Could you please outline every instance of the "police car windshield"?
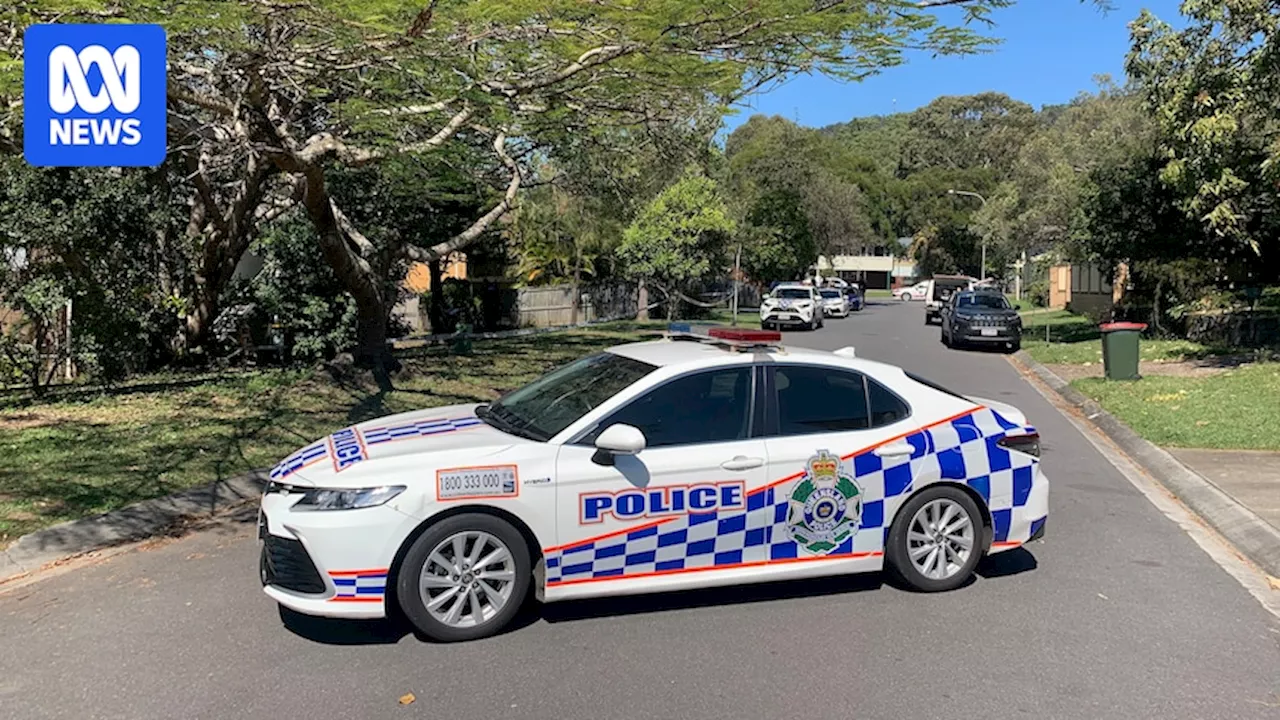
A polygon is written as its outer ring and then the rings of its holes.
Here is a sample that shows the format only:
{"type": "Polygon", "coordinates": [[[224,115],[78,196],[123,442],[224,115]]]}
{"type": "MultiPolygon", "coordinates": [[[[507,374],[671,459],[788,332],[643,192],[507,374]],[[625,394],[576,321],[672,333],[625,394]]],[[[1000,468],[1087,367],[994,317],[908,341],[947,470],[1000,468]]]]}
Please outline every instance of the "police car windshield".
{"type": "Polygon", "coordinates": [[[842,296],[839,290],[829,289],[825,289],[820,291],[821,296],[825,298],[838,298],[842,296]]]}
{"type": "Polygon", "coordinates": [[[783,299],[808,299],[811,297],[809,289],[803,288],[779,288],[776,292],[776,297],[783,299]]]}
{"type": "Polygon", "coordinates": [[[657,366],[611,353],[606,352],[589,356],[552,371],[527,385],[505,395],[478,415],[486,422],[501,430],[543,441],[549,439],[602,403],[655,370],[657,366]]]}

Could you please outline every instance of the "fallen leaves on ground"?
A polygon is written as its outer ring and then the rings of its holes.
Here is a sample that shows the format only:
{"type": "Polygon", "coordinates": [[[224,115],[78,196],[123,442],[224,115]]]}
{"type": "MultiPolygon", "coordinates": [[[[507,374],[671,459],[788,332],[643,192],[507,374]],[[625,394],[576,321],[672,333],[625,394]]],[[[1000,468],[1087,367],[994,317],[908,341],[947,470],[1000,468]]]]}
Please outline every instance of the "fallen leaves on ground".
{"type": "Polygon", "coordinates": [[[399,698],[399,704],[403,705],[407,705],[411,704],[416,701],[416,696],[412,693],[407,693],[399,698]]]}

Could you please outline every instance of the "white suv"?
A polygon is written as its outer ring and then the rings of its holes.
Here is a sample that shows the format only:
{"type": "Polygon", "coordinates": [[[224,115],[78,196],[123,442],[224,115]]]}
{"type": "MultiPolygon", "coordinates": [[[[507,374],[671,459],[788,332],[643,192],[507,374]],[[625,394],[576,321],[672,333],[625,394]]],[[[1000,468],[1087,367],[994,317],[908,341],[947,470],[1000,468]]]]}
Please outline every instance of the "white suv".
{"type": "Polygon", "coordinates": [[[778,286],[769,294],[763,298],[760,309],[761,325],[763,329],[797,326],[815,329],[823,326],[823,315],[820,296],[814,287],[800,284],[785,284],[778,286]]]}

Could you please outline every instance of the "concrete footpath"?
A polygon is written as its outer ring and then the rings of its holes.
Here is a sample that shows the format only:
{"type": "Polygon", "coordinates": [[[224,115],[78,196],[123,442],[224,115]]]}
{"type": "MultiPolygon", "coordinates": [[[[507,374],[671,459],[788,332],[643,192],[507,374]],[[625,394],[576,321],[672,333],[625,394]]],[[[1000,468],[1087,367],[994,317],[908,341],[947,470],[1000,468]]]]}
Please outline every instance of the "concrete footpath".
{"type": "Polygon", "coordinates": [[[1168,452],[1189,468],[1202,476],[1280,531],[1280,452],[1237,450],[1221,450],[1166,448],[1168,452]]]}
{"type": "Polygon", "coordinates": [[[1215,529],[1241,553],[1271,577],[1274,586],[1280,580],[1280,453],[1231,450],[1166,449],[1155,445],[1140,436],[1128,426],[1024,351],[1020,351],[1013,356],[1015,363],[1047,385],[1080,411],[1087,420],[1113,442],[1127,455],[1209,525],[1215,529]]]}

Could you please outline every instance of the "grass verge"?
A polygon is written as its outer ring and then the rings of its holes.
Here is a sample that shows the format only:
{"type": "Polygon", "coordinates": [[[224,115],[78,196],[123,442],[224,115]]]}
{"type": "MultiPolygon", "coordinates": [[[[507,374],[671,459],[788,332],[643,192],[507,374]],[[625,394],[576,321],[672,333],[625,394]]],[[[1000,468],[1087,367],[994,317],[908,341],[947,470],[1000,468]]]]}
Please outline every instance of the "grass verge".
{"type": "Polygon", "coordinates": [[[1152,443],[1168,447],[1280,450],[1280,363],[1258,363],[1206,377],[1148,376],[1133,382],[1117,382],[1094,378],[1077,379],[1071,385],[1097,401],[1106,409],[1152,443]]]}
{"type": "MultiPolygon", "coordinates": [[[[1022,348],[1042,364],[1071,364],[1078,365],[1102,363],[1101,333],[1096,323],[1085,317],[1063,310],[1023,313],[1023,337],[1022,348]]],[[[1159,361],[1164,362],[1225,356],[1241,352],[1236,348],[1209,346],[1183,339],[1158,339],[1143,336],[1140,343],[1140,360],[1145,361],[1159,361]]]]}
{"type": "Polygon", "coordinates": [[[16,393],[0,397],[0,450],[8,460],[0,470],[0,548],[34,530],[270,466],[300,446],[346,425],[402,411],[448,404],[485,401],[529,381],[550,368],[605,347],[634,339],[643,327],[633,323],[618,323],[595,328],[476,343],[471,356],[456,356],[439,347],[404,352],[405,371],[395,378],[396,390],[384,393],[364,385],[343,386],[323,371],[271,370],[196,376],[167,375],[139,379],[115,388],[70,388],[43,400],[16,393]]]}

